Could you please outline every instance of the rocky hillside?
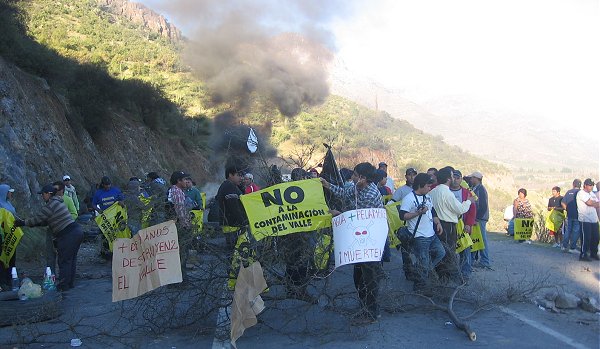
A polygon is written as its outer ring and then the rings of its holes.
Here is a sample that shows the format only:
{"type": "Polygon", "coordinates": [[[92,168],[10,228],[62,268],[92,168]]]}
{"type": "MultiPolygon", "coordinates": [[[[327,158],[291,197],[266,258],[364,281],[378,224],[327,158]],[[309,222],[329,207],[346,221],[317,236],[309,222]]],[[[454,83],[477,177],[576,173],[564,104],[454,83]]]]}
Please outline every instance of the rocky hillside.
{"type": "Polygon", "coordinates": [[[93,183],[97,183],[103,175],[113,176],[116,183],[122,183],[131,176],[141,176],[150,171],[157,171],[165,176],[176,169],[184,168],[199,177],[206,177],[206,162],[201,153],[186,148],[179,142],[151,130],[144,124],[119,115],[125,111],[113,111],[111,116],[103,123],[104,131],[94,136],[80,126],[68,121],[69,106],[64,97],[54,91],[45,80],[29,74],[0,58],[0,178],[16,189],[16,201],[25,207],[35,203],[32,199],[42,185],[61,179],[63,174],[71,175],[80,193],[85,194],[93,183]]]}

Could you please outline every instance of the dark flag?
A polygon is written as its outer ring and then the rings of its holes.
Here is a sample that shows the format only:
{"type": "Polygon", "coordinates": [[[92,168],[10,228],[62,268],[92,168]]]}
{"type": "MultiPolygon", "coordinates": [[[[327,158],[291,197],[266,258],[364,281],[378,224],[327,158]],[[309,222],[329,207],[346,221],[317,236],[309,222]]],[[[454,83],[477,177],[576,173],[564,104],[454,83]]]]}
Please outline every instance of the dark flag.
{"type": "MultiPolygon", "coordinates": [[[[341,175],[333,154],[330,146],[324,143],[323,145],[327,148],[327,151],[323,163],[323,168],[320,176],[332,184],[342,187],[344,186],[344,182],[341,175]]],[[[325,194],[325,198],[328,205],[331,209],[335,209],[343,212],[345,209],[342,201],[333,197],[332,193],[328,190],[324,190],[325,194]]]]}

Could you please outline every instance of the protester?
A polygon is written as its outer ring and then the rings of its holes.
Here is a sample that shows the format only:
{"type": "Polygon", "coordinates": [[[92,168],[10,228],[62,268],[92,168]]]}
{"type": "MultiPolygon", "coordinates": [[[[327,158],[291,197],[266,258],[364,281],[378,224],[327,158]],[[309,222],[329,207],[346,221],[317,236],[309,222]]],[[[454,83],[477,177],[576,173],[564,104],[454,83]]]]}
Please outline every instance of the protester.
{"type": "Polygon", "coordinates": [[[219,188],[216,197],[219,208],[219,220],[226,238],[226,242],[229,252],[233,252],[241,228],[247,224],[247,218],[240,199],[242,193],[238,187],[242,180],[241,171],[234,166],[228,166],[225,170],[225,175],[226,179],[219,188]]]}
{"type": "Polygon", "coordinates": [[[428,174],[433,177],[434,182],[431,186],[432,190],[433,189],[437,186],[438,182],[437,175],[438,170],[436,168],[432,167],[427,170],[427,174],[428,174]]]}
{"type": "Polygon", "coordinates": [[[64,190],[65,194],[69,196],[73,202],[76,210],[78,214],[80,211],[80,204],[77,195],[76,189],[72,184],[72,180],[70,176],[68,175],[64,175],[63,178],[64,190]]]}
{"type": "Polygon", "coordinates": [[[547,208],[549,212],[549,219],[552,223],[553,227],[552,226],[553,230],[549,230],[550,235],[554,236],[554,248],[560,248],[563,240],[562,235],[562,227],[564,219],[564,210],[562,207],[561,202],[563,198],[560,194],[560,187],[556,186],[552,188],[552,197],[549,199],[547,208]]]}
{"type": "MultiPolygon", "coordinates": [[[[462,173],[458,170],[454,170],[452,173],[452,179],[449,186],[450,190],[457,200],[459,202],[465,202],[469,197],[473,197],[470,191],[461,186],[463,180],[462,173]]],[[[459,253],[460,257],[461,272],[465,280],[469,278],[472,272],[471,247],[469,246],[459,253]]],[[[474,201],[470,206],[467,212],[459,216],[459,220],[462,219],[464,228],[464,232],[470,235],[473,227],[476,223],[476,206],[474,201]]],[[[462,234],[462,231],[457,231],[457,234],[462,234]]]]}
{"type": "Polygon", "coordinates": [[[413,188],[413,183],[414,179],[418,172],[412,167],[406,170],[405,172],[406,184],[400,187],[393,193],[392,200],[396,202],[400,202],[406,195],[412,192],[413,188]]]}
{"type": "Polygon", "coordinates": [[[566,192],[561,202],[561,205],[566,212],[567,216],[567,220],[566,222],[561,250],[565,252],[579,253],[577,246],[577,242],[581,234],[581,226],[578,217],[578,213],[576,197],[577,193],[580,191],[581,185],[581,180],[577,179],[574,179],[572,184],[573,188],[566,192]]]}
{"type": "Polygon", "coordinates": [[[245,189],[244,193],[247,194],[261,190],[260,189],[260,187],[256,184],[254,182],[254,178],[252,173],[245,173],[243,182],[244,180],[245,189]]]}
{"type": "Polygon", "coordinates": [[[176,171],[171,174],[170,181],[171,186],[169,189],[167,197],[168,202],[171,206],[172,211],[168,214],[169,218],[174,218],[176,223],[179,245],[179,250],[183,283],[187,281],[186,265],[188,256],[189,247],[191,243],[191,223],[189,211],[186,205],[186,196],[184,192],[186,188],[186,183],[185,179],[190,176],[182,171],[176,171]]]}
{"type": "MultiPolygon", "coordinates": [[[[533,219],[533,213],[531,205],[527,198],[526,199],[527,194],[527,190],[521,187],[518,191],[518,195],[513,202],[513,209],[514,219],[533,219]]],[[[523,242],[526,240],[519,240],[519,242],[523,242]]],[[[528,243],[531,243],[531,240],[528,240],[528,243]]]]}
{"type": "Polygon", "coordinates": [[[142,221],[143,213],[147,207],[140,197],[144,195],[142,193],[141,182],[137,179],[131,177],[127,185],[124,194],[124,203],[127,210],[127,224],[132,235],[136,235],[142,227],[142,221]]]}
{"type": "MultiPolygon", "coordinates": [[[[331,190],[334,195],[351,204],[350,210],[354,209],[373,208],[383,208],[382,197],[373,180],[375,170],[374,166],[367,162],[363,162],[355,166],[353,176],[354,186],[346,188],[339,187],[328,182],[321,177],[321,181],[324,187],[331,190]]],[[[380,262],[354,263],[354,271],[353,275],[355,287],[357,290],[362,310],[357,319],[358,322],[376,322],[380,315],[377,300],[379,289],[379,280],[382,274],[382,267],[380,262]]],[[[339,211],[331,211],[334,215],[339,214],[339,211]]]]}
{"type": "Polygon", "coordinates": [[[59,271],[59,278],[57,288],[62,292],[74,287],[74,281],[76,273],[76,266],[78,250],[83,239],[83,233],[78,223],[74,221],[65,204],[62,196],[56,195],[56,190],[54,186],[50,184],[43,187],[39,193],[46,204],[41,209],[37,215],[29,219],[15,221],[15,226],[49,226],[51,232],[56,240],[59,271]]]}
{"type": "Polygon", "coordinates": [[[375,171],[374,178],[374,182],[376,183],[377,187],[383,197],[384,196],[391,195],[392,193],[389,187],[386,186],[387,178],[387,173],[384,171],[379,169],[375,171]]]}
{"type": "MultiPolygon", "coordinates": [[[[0,208],[5,209],[12,214],[17,218],[16,211],[14,207],[10,201],[15,190],[7,184],[2,183],[4,184],[0,184],[0,208]]],[[[12,267],[16,266],[16,257],[17,251],[15,251],[12,258],[10,259],[8,267],[5,267],[3,263],[0,262],[0,285],[11,285],[11,273],[12,267]]],[[[0,248],[2,245],[4,239],[0,239],[0,248]]],[[[0,234],[0,238],[3,238],[4,234],[0,234]]]]}
{"type": "Polygon", "coordinates": [[[185,187],[184,191],[186,196],[186,206],[188,210],[200,210],[204,208],[203,205],[202,196],[200,190],[196,187],[194,182],[191,177],[187,177],[184,181],[185,181],[185,187]]]}
{"type": "Polygon", "coordinates": [[[581,224],[582,238],[581,251],[579,259],[581,261],[599,260],[598,252],[599,236],[598,216],[597,209],[600,204],[597,197],[592,191],[595,184],[591,178],[587,178],[583,184],[583,189],[578,192],[576,197],[578,213],[578,218],[581,224]]]}
{"type": "Polygon", "coordinates": [[[472,196],[464,201],[457,200],[450,190],[449,186],[452,180],[452,174],[453,168],[448,166],[439,170],[436,175],[438,185],[428,194],[432,197],[433,206],[441,223],[443,230],[440,238],[446,250],[446,255],[440,264],[437,269],[440,277],[444,282],[453,281],[460,282],[459,277],[458,262],[456,254],[457,230],[458,217],[468,211],[474,199],[472,196]]]}
{"type": "Polygon", "coordinates": [[[144,186],[144,190],[151,196],[159,196],[163,197],[167,191],[167,183],[164,179],[159,176],[157,172],[149,172],[146,176],[146,180],[144,186]]]}
{"type": "Polygon", "coordinates": [[[66,187],[63,182],[59,181],[57,181],[52,184],[55,188],[56,192],[56,195],[59,195],[63,197],[63,200],[69,211],[73,219],[76,220],[78,216],[78,211],[74,202],[72,198],[66,193],[65,189],[66,187]]]}
{"type": "Polygon", "coordinates": [[[116,187],[112,186],[112,183],[109,177],[105,176],[101,178],[100,187],[96,192],[93,198],[92,203],[95,209],[101,212],[105,210],[113,204],[120,201],[123,201],[124,197],[120,189],[116,187]]]}
{"type": "MultiPolygon", "coordinates": [[[[487,223],[489,219],[489,206],[487,190],[482,183],[483,179],[483,173],[476,171],[467,177],[470,179],[468,181],[473,193],[477,196],[477,201],[475,202],[476,208],[476,222],[479,226],[484,244],[484,249],[476,252],[472,256],[476,262],[473,265],[474,267],[492,270],[491,261],[489,254],[489,245],[487,237],[487,223]]],[[[508,219],[511,221],[512,217],[508,219]]],[[[511,210],[511,216],[512,214],[512,208],[511,210]]]]}
{"type": "Polygon", "coordinates": [[[400,209],[400,218],[405,221],[409,232],[414,233],[415,238],[411,248],[417,258],[416,273],[414,286],[414,290],[432,296],[428,281],[429,273],[438,265],[445,255],[445,249],[436,234],[441,234],[443,230],[438,218],[433,210],[433,206],[431,198],[428,194],[433,180],[429,174],[421,173],[413,177],[413,191],[404,197],[400,209]]]}
{"type": "Polygon", "coordinates": [[[384,171],[386,174],[386,180],[385,185],[389,190],[392,194],[394,192],[395,188],[395,186],[393,178],[387,176],[388,170],[388,165],[384,162],[380,162],[378,166],[378,169],[384,171]]]}

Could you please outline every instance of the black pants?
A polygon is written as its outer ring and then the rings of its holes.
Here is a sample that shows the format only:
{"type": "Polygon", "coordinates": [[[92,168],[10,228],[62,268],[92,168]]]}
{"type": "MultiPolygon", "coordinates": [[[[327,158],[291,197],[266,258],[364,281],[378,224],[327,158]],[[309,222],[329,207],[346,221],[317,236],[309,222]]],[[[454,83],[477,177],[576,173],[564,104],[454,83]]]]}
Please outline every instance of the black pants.
{"type": "Polygon", "coordinates": [[[379,287],[379,282],[382,272],[382,267],[380,262],[367,262],[363,263],[354,264],[354,271],[353,275],[355,287],[356,287],[362,308],[368,312],[371,316],[376,317],[379,313],[379,308],[377,302],[379,287]]]}
{"type": "Polygon", "coordinates": [[[56,241],[58,260],[59,273],[58,282],[58,289],[65,290],[74,286],[74,282],[76,271],[76,264],[78,251],[83,238],[83,233],[78,223],[74,222],[61,231],[56,236],[56,241]]]}
{"type": "Polygon", "coordinates": [[[586,256],[593,257],[598,255],[599,231],[598,222],[594,223],[585,222],[581,222],[581,228],[582,232],[581,257],[586,256]]]}
{"type": "Polygon", "coordinates": [[[8,286],[8,290],[10,290],[12,281],[12,267],[16,267],[16,252],[18,251],[15,251],[12,258],[10,259],[8,268],[7,266],[6,268],[2,262],[0,262],[0,285],[7,286],[8,286]]]}
{"type": "Polygon", "coordinates": [[[456,252],[457,232],[456,223],[443,221],[440,221],[444,232],[439,237],[444,247],[446,254],[436,269],[437,272],[440,277],[450,279],[459,277],[459,264],[456,252]]]}

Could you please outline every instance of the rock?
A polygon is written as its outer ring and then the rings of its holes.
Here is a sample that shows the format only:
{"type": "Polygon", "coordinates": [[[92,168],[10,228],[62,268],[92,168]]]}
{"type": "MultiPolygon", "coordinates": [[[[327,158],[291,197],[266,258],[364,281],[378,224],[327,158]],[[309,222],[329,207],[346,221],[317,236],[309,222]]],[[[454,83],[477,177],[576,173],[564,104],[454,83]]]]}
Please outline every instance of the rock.
{"type": "Polygon", "coordinates": [[[555,308],[555,303],[553,300],[543,299],[538,298],[537,300],[536,298],[536,304],[543,307],[547,309],[550,309],[555,308]]]}
{"type": "Polygon", "coordinates": [[[580,307],[585,311],[593,313],[600,312],[600,305],[596,299],[591,297],[583,297],[582,299],[581,297],[581,302],[580,307]]]}
{"type": "Polygon", "coordinates": [[[558,295],[558,291],[557,290],[553,290],[545,294],[544,298],[549,301],[554,301],[558,295]]]}
{"type": "Polygon", "coordinates": [[[581,302],[580,298],[573,294],[564,292],[559,292],[559,293],[555,299],[555,304],[557,308],[562,309],[570,309],[577,308],[580,302],[581,302]]]}

